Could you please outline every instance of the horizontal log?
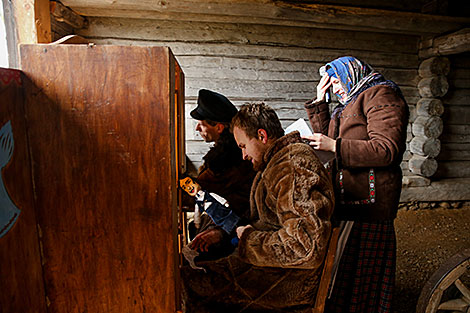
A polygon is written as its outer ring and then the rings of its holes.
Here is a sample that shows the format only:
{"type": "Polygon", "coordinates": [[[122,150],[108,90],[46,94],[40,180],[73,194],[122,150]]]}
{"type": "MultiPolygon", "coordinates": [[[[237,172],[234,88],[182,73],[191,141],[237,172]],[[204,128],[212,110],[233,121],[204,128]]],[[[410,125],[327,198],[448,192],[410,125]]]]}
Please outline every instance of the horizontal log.
{"type": "Polygon", "coordinates": [[[424,116],[440,116],[442,115],[444,111],[444,107],[442,102],[440,99],[432,98],[423,98],[418,101],[418,102],[416,106],[416,111],[417,115],[424,116]]]}
{"type": "Polygon", "coordinates": [[[447,92],[449,88],[449,85],[445,76],[435,76],[431,77],[425,78],[419,81],[418,86],[419,94],[425,98],[440,97],[444,96],[447,92]]]}
{"type": "Polygon", "coordinates": [[[444,55],[449,55],[461,53],[470,51],[470,28],[465,28],[451,34],[446,35],[437,37],[432,40],[432,45],[419,51],[420,58],[425,58],[433,56],[444,55]]]}
{"type": "Polygon", "coordinates": [[[452,135],[470,135],[470,125],[456,125],[444,123],[443,133],[444,135],[444,133],[452,135]]]}
{"type": "Polygon", "coordinates": [[[418,56],[414,55],[397,53],[376,52],[357,50],[353,48],[349,49],[333,49],[321,48],[311,49],[295,47],[281,47],[262,45],[242,45],[223,43],[191,43],[168,41],[146,40],[135,40],[111,38],[93,38],[93,42],[97,44],[121,45],[162,46],[169,46],[176,57],[187,56],[204,56],[208,57],[213,56],[237,57],[247,59],[294,61],[298,62],[303,61],[317,62],[324,64],[340,56],[347,55],[353,55],[375,67],[402,69],[410,69],[415,71],[419,64],[418,56]]]}
{"type": "MultiPolygon", "coordinates": [[[[214,90],[224,90],[224,94],[228,97],[248,101],[259,101],[278,100],[291,101],[295,100],[304,102],[310,99],[314,96],[315,85],[313,83],[293,81],[288,82],[276,81],[259,81],[231,79],[219,79],[215,80],[210,78],[200,78],[196,79],[186,80],[185,92],[187,96],[196,96],[199,89],[204,88],[214,90]]],[[[403,87],[402,91],[406,99],[410,103],[416,103],[419,99],[416,88],[410,87],[403,87]]]]}
{"type": "Polygon", "coordinates": [[[464,151],[470,151],[470,143],[450,143],[442,142],[442,151],[454,151],[458,153],[464,151]]]}
{"type": "Polygon", "coordinates": [[[52,41],[56,41],[70,34],[74,34],[74,28],[69,25],[65,23],[58,21],[53,17],[55,16],[51,16],[51,27],[52,37],[52,41]]]}
{"type": "Polygon", "coordinates": [[[447,77],[449,82],[453,82],[457,80],[466,79],[470,79],[470,68],[455,68],[454,64],[451,65],[453,65],[452,69],[447,77]]]}
{"type": "Polygon", "coordinates": [[[425,157],[436,158],[439,154],[441,150],[441,145],[439,139],[434,138],[418,137],[414,137],[410,143],[410,152],[416,155],[420,155],[425,157]]]}
{"type": "Polygon", "coordinates": [[[344,27],[365,29],[369,31],[392,32],[406,32],[420,34],[432,33],[439,34],[460,29],[465,23],[469,23],[467,18],[453,18],[416,13],[400,12],[385,10],[339,6],[323,4],[313,4],[258,0],[246,1],[196,1],[174,0],[160,1],[144,0],[140,1],[124,0],[103,1],[99,0],[62,0],[63,3],[84,15],[91,16],[126,16],[134,18],[164,18],[180,21],[189,18],[195,21],[199,18],[212,18],[214,22],[221,18],[226,17],[237,23],[273,23],[275,20],[277,24],[289,21],[291,26],[308,23],[313,27],[329,27],[335,29],[344,27]]]}
{"type": "MultiPolygon", "coordinates": [[[[311,62],[303,62],[268,60],[262,60],[254,58],[214,57],[192,56],[177,56],[178,61],[184,71],[186,79],[197,79],[203,77],[211,77],[214,79],[226,79],[224,78],[255,80],[278,81],[302,81],[311,82],[312,86],[316,86],[320,78],[318,70],[325,63],[311,62]]],[[[394,81],[401,86],[416,86],[418,76],[416,70],[400,69],[392,69],[376,68],[389,79],[394,81]]]]}
{"type": "Polygon", "coordinates": [[[450,83],[451,87],[452,85],[451,89],[463,89],[468,88],[469,85],[470,87],[470,79],[458,79],[460,80],[455,80],[451,82],[450,83]]]}
{"type": "Polygon", "coordinates": [[[466,28],[451,34],[435,38],[434,41],[433,46],[438,48],[439,55],[445,55],[456,54],[470,51],[470,28],[466,28]]]}
{"type": "Polygon", "coordinates": [[[428,178],[420,176],[404,176],[402,180],[402,186],[403,188],[412,187],[419,187],[428,186],[431,184],[431,180],[428,178]]]}
{"type": "Polygon", "coordinates": [[[470,142],[470,134],[455,134],[443,132],[444,133],[440,136],[440,140],[443,142],[450,143],[466,143],[470,142]]]}
{"type": "Polygon", "coordinates": [[[450,62],[448,58],[442,57],[433,57],[423,61],[420,65],[418,70],[419,76],[423,77],[423,78],[435,76],[442,75],[446,76],[449,73],[450,69],[450,62]]]}
{"type": "Polygon", "coordinates": [[[467,52],[463,54],[459,54],[453,55],[448,56],[450,60],[452,65],[452,69],[470,69],[470,57],[467,52]]]}
{"type": "Polygon", "coordinates": [[[223,23],[205,23],[128,19],[98,18],[89,18],[89,26],[85,29],[78,30],[78,34],[85,37],[100,38],[106,37],[140,40],[154,40],[179,42],[222,43],[262,45],[303,47],[313,49],[320,48],[351,49],[388,52],[417,53],[417,44],[418,38],[414,36],[383,34],[371,34],[367,32],[361,32],[318,29],[312,29],[297,27],[272,26],[223,23]]]}
{"type": "Polygon", "coordinates": [[[65,23],[76,29],[80,29],[86,27],[87,24],[86,19],[75,12],[61,3],[56,1],[50,1],[50,7],[51,13],[57,21],[65,23]]]}
{"type": "Polygon", "coordinates": [[[439,161],[439,167],[435,175],[436,178],[466,178],[470,177],[470,161],[439,161]]]}
{"type": "Polygon", "coordinates": [[[442,161],[470,161],[470,150],[455,150],[449,149],[445,143],[443,143],[441,148],[441,152],[437,158],[436,159],[439,163],[442,161]]]}
{"type": "Polygon", "coordinates": [[[426,177],[431,177],[437,170],[438,165],[436,160],[432,158],[429,158],[415,155],[409,160],[408,164],[410,171],[415,174],[418,175],[426,177]]]}
{"type": "Polygon", "coordinates": [[[429,117],[423,116],[418,116],[415,120],[412,125],[412,131],[414,136],[418,137],[420,136],[430,138],[438,138],[441,134],[443,130],[443,120],[439,117],[433,116],[429,117]]]}
{"type": "Polygon", "coordinates": [[[442,118],[446,123],[456,125],[466,125],[470,119],[470,111],[468,106],[449,106],[447,107],[446,107],[444,112],[442,116],[442,118]]]}
{"type": "MultiPolygon", "coordinates": [[[[448,93],[446,95],[442,100],[445,104],[447,106],[451,105],[455,105],[470,106],[470,89],[450,89],[448,93]]],[[[470,88],[470,85],[468,85],[467,88],[470,88]]]]}
{"type": "Polygon", "coordinates": [[[452,179],[443,179],[431,182],[430,186],[408,187],[402,189],[400,200],[401,202],[418,201],[468,201],[470,198],[470,188],[467,187],[470,185],[470,178],[454,178],[452,179]]]}

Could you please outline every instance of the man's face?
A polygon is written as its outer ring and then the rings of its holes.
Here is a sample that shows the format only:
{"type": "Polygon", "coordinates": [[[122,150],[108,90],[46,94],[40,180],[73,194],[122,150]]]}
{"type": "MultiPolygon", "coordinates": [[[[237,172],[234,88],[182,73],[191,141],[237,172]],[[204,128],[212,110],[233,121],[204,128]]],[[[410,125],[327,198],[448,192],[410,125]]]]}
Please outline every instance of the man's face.
{"type": "Polygon", "coordinates": [[[245,160],[249,160],[252,162],[254,170],[257,171],[259,170],[262,163],[262,158],[267,148],[267,146],[261,139],[257,138],[250,138],[246,135],[245,131],[235,126],[233,130],[233,134],[238,146],[242,151],[244,161],[245,160]]]}
{"type": "Polygon", "coordinates": [[[220,132],[220,127],[218,123],[214,126],[212,126],[204,120],[198,120],[198,122],[195,129],[197,130],[206,143],[207,142],[214,142],[219,138],[220,132]]]}

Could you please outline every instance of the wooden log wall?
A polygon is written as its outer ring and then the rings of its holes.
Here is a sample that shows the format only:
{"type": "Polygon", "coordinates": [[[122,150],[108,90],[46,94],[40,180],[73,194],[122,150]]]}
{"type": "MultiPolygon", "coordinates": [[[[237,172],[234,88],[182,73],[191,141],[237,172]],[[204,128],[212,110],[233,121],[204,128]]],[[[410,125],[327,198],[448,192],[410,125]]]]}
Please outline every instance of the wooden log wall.
{"type": "MultiPolygon", "coordinates": [[[[419,61],[417,53],[419,37],[410,35],[388,34],[353,31],[318,29],[313,28],[231,23],[182,22],[135,19],[88,17],[89,27],[77,31],[78,35],[85,37],[98,44],[137,45],[162,45],[171,47],[186,76],[186,125],[187,153],[191,161],[198,167],[201,163],[201,158],[209,146],[201,140],[195,129],[196,122],[189,117],[189,111],[195,107],[199,88],[207,88],[224,94],[237,106],[249,101],[264,101],[276,110],[284,127],[299,118],[307,118],[302,104],[315,95],[315,87],[319,80],[318,70],[321,65],[338,57],[346,55],[353,55],[366,61],[400,86],[413,112],[419,97],[417,86],[419,61]]],[[[407,160],[403,164],[404,174],[409,174],[407,160]]]]}
{"type": "Polygon", "coordinates": [[[451,68],[449,75],[447,76],[449,85],[449,91],[442,99],[444,107],[443,120],[443,131],[440,137],[441,145],[441,152],[437,158],[438,164],[438,168],[436,173],[433,177],[437,179],[446,178],[470,178],[470,52],[448,56],[451,68]]]}

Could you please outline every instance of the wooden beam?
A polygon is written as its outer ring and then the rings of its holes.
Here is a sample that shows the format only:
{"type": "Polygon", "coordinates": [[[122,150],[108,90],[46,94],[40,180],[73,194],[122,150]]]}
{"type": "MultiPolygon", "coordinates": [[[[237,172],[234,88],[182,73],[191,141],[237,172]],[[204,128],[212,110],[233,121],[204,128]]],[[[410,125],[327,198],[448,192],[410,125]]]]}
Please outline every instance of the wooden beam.
{"type": "Polygon", "coordinates": [[[56,1],[50,1],[50,11],[57,21],[66,23],[76,29],[80,29],[86,26],[86,19],[79,15],[69,8],[56,1]]]}
{"type": "Polygon", "coordinates": [[[421,45],[421,48],[419,54],[421,58],[426,58],[434,56],[456,54],[470,51],[470,28],[465,28],[458,31],[448,35],[436,37],[423,42],[421,45]]]}
{"type": "Polygon", "coordinates": [[[189,17],[194,21],[209,21],[220,22],[222,18],[224,22],[247,23],[258,23],[297,26],[305,26],[338,29],[347,29],[423,35],[428,34],[439,34],[458,30],[470,22],[470,18],[435,16],[426,14],[340,6],[334,5],[294,3],[287,1],[259,0],[226,0],[222,1],[180,0],[155,1],[151,0],[134,1],[129,0],[62,0],[62,3],[82,15],[90,16],[140,18],[155,19],[188,20],[189,17]]]}
{"type": "Polygon", "coordinates": [[[51,42],[50,11],[49,4],[49,0],[25,0],[23,1],[13,1],[11,5],[12,17],[15,22],[18,44],[45,43],[51,42]]]}
{"type": "Polygon", "coordinates": [[[49,43],[52,41],[51,32],[50,9],[49,0],[34,0],[34,22],[36,29],[37,43],[49,43]]]}

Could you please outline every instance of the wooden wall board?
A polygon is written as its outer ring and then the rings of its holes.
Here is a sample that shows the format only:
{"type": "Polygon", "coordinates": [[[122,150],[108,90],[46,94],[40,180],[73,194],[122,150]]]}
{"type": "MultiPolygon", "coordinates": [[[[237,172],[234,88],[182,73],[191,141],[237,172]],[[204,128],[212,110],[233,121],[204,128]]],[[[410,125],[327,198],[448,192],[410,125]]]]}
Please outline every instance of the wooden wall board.
{"type": "Polygon", "coordinates": [[[175,312],[177,308],[178,271],[177,214],[176,208],[177,196],[175,144],[174,97],[170,75],[173,61],[168,48],[128,47],[81,45],[26,45],[21,47],[22,68],[28,78],[26,104],[38,222],[42,230],[42,244],[44,248],[44,276],[47,296],[50,302],[49,312],[175,312]]]}
{"type": "Polygon", "coordinates": [[[20,71],[0,68],[0,128],[4,130],[5,125],[10,122],[13,145],[13,149],[10,161],[5,160],[6,137],[3,131],[0,137],[1,170],[2,190],[0,197],[0,291],[0,312],[29,312],[46,313],[46,302],[43,282],[36,214],[33,206],[34,200],[31,175],[31,166],[28,149],[25,118],[23,88],[25,80],[20,71]],[[11,202],[5,199],[7,196],[11,202]]]}
{"type": "MultiPolygon", "coordinates": [[[[110,16],[117,17],[160,19],[183,21],[205,20],[209,22],[218,23],[226,21],[240,24],[244,23],[274,25],[282,24],[296,27],[308,25],[312,27],[337,29],[352,28],[370,32],[411,33],[418,34],[435,33],[439,34],[459,29],[468,22],[468,18],[461,18],[388,10],[383,10],[368,8],[367,4],[355,2],[344,6],[315,3],[305,3],[305,1],[276,1],[254,0],[217,1],[171,0],[155,2],[151,0],[138,2],[125,0],[115,0],[111,2],[103,0],[62,0],[63,3],[83,15],[90,16],[110,16]]],[[[395,6],[387,4],[389,9],[395,6]]]]}
{"type": "Polygon", "coordinates": [[[357,32],[353,31],[330,30],[295,27],[238,24],[224,23],[209,23],[166,21],[130,19],[103,18],[89,18],[89,27],[78,31],[81,36],[87,37],[124,38],[138,40],[154,40],[158,36],[159,40],[190,42],[211,42],[216,43],[220,42],[238,44],[293,46],[309,48],[323,48],[348,49],[353,47],[357,50],[364,50],[382,52],[415,53],[417,49],[419,37],[410,35],[357,32]],[[160,30],[156,34],[155,29],[160,30]]]}

